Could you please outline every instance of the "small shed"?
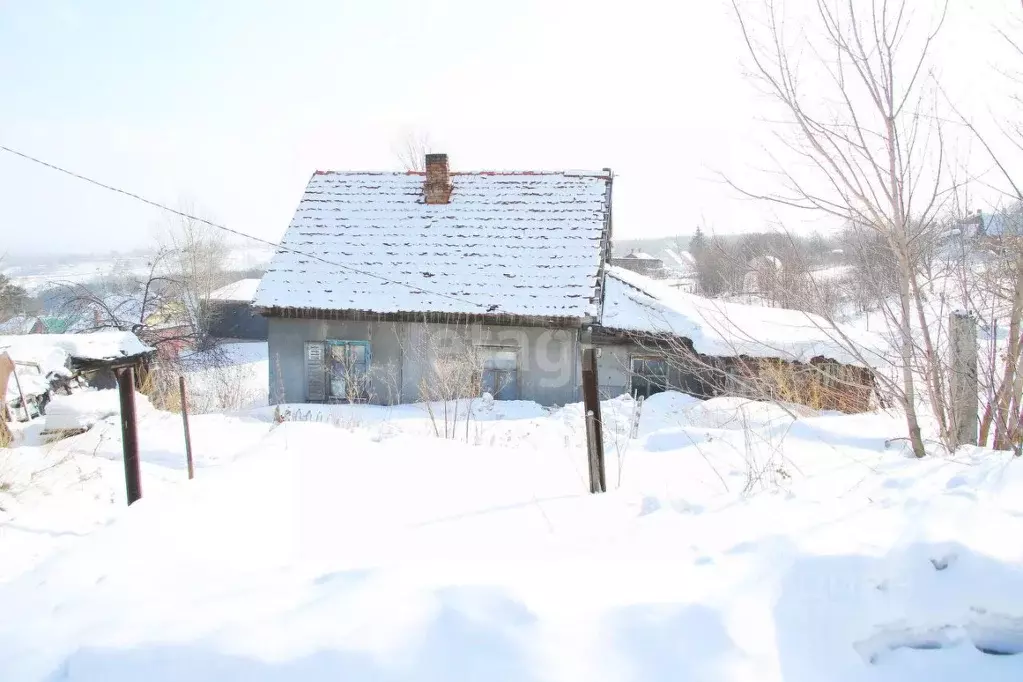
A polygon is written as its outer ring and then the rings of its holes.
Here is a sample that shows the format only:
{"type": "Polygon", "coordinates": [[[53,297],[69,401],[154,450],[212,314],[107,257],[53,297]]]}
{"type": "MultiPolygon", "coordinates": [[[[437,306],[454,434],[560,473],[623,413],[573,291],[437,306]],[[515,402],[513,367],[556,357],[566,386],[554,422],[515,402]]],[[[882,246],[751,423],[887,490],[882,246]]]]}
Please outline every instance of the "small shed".
{"type": "Polygon", "coordinates": [[[259,278],[250,278],[236,281],[212,292],[208,301],[212,319],[211,326],[211,335],[217,338],[251,340],[268,340],[268,320],[255,311],[252,302],[260,282],[259,278]]]}

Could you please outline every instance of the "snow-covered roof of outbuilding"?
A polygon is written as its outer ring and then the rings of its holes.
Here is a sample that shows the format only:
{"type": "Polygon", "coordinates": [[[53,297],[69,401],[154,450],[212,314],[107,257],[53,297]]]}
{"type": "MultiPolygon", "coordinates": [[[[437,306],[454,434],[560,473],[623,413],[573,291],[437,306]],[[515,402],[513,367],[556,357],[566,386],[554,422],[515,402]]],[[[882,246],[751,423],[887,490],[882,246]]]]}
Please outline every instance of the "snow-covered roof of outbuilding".
{"type": "Polygon", "coordinates": [[[236,281],[217,289],[210,293],[210,300],[245,302],[252,302],[260,282],[260,278],[249,278],[236,281]]]}
{"type": "Polygon", "coordinates": [[[311,180],[276,253],[254,296],[256,307],[358,311],[376,313],[429,312],[584,318],[599,314],[596,289],[602,258],[602,243],[609,225],[611,172],[482,172],[449,174],[452,187],[449,204],[425,204],[423,197],[424,173],[317,172],[311,180]]]}
{"type": "Polygon", "coordinates": [[[836,327],[817,315],[792,310],[740,304],[709,299],[665,286],[660,282],[622,268],[607,267],[601,324],[604,328],[633,332],[670,335],[689,339],[698,353],[713,356],[736,356],[767,357],[806,362],[820,356],[848,364],[862,366],[879,364],[888,346],[882,338],[869,332],[840,325],[836,327]]]}
{"type": "Polygon", "coordinates": [[[90,361],[106,361],[139,356],[154,350],[141,342],[133,333],[115,330],[102,330],[97,332],[70,334],[37,334],[29,336],[0,336],[0,350],[9,350],[15,359],[28,359],[25,348],[31,348],[34,353],[43,354],[48,347],[62,350],[68,356],[74,359],[90,361]]]}

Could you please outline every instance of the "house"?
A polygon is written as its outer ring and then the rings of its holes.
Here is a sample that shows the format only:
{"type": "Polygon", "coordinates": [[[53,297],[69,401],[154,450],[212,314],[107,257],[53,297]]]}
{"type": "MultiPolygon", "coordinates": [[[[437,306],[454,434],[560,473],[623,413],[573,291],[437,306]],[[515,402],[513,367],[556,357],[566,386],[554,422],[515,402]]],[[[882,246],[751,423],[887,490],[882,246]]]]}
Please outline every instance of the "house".
{"type": "Polygon", "coordinates": [[[18,315],[0,323],[0,334],[5,335],[32,334],[38,334],[45,333],[46,329],[42,319],[36,316],[18,315]]]}
{"type": "Polygon", "coordinates": [[[599,318],[604,263],[610,258],[612,177],[611,171],[451,172],[445,154],[428,154],[424,172],[316,172],[310,180],[294,216],[254,296],[253,305],[267,319],[271,402],[409,402],[434,396],[450,382],[473,380],[498,398],[532,400],[548,406],[580,399],[580,335],[599,318]]]}
{"type": "Polygon", "coordinates": [[[267,320],[253,309],[252,302],[260,281],[257,277],[235,281],[210,293],[207,303],[212,317],[210,333],[213,337],[228,339],[257,340],[267,340],[267,320]]]}
{"type": "Polygon", "coordinates": [[[605,270],[604,297],[600,324],[594,327],[592,342],[601,349],[598,359],[598,375],[604,396],[615,396],[625,392],[647,395],[671,388],[704,398],[721,395],[783,400],[816,408],[858,412],[870,409],[873,390],[872,366],[882,361],[887,347],[881,337],[856,329],[836,326],[815,315],[797,311],[720,301],[685,293],[631,271],[612,266],[605,270]]]}
{"type": "Polygon", "coordinates": [[[626,256],[613,258],[610,261],[612,265],[630,270],[637,273],[651,277],[658,278],[665,276],[665,270],[664,261],[638,249],[633,249],[626,256]]]}
{"type": "Polygon", "coordinates": [[[699,271],[696,260],[691,251],[667,249],[664,252],[665,257],[666,284],[680,291],[688,293],[699,293],[699,271]]]}

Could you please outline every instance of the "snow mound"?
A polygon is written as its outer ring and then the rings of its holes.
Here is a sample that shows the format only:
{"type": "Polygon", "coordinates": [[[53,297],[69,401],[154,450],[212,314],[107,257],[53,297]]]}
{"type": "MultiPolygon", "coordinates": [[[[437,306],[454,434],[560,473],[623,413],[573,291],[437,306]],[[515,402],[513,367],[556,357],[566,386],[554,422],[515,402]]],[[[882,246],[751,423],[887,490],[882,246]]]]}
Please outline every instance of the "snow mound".
{"type": "Polygon", "coordinates": [[[679,419],[688,426],[718,429],[742,429],[765,426],[791,421],[796,418],[818,416],[818,412],[807,407],[793,404],[782,404],[731,397],[718,397],[687,407],[679,419]]]}
{"type": "MultiPolygon", "coordinates": [[[[117,390],[87,390],[66,396],[60,395],[55,396],[48,406],[45,421],[45,430],[88,429],[103,420],[120,414],[119,394],[117,390]]],[[[141,415],[153,410],[148,398],[144,395],[135,393],[136,415],[141,415]]]]}

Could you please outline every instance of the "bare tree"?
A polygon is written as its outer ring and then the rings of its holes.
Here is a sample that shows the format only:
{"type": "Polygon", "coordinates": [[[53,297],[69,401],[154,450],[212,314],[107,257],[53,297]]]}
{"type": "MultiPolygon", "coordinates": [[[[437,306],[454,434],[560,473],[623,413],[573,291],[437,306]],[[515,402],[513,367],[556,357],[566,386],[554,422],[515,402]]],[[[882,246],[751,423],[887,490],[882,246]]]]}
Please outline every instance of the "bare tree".
{"type": "Polygon", "coordinates": [[[129,273],[119,276],[114,287],[108,282],[84,283],[66,282],[58,284],[57,294],[62,301],[57,315],[76,321],[77,331],[94,331],[104,329],[115,329],[134,332],[144,343],[157,348],[164,344],[191,339],[191,331],[185,330],[170,334],[158,333],[160,312],[173,303],[172,291],[179,285],[176,279],[164,274],[170,254],[168,249],[160,248],[149,261],[145,274],[140,276],[129,273]]]}
{"type": "Polygon", "coordinates": [[[895,258],[896,300],[888,321],[897,334],[901,380],[899,401],[905,412],[911,446],[918,458],[926,455],[918,414],[918,376],[923,379],[933,402],[945,395],[943,376],[925,359],[936,357],[921,301],[921,285],[913,259],[914,224],[931,225],[947,196],[942,164],[943,140],[928,68],[930,48],[944,20],[945,6],[924,33],[912,32],[907,0],[879,0],[866,6],[856,0],[815,0],[810,16],[800,19],[800,52],[785,29],[786,17],[774,0],[762,0],[763,13],[755,16],[735,0],[731,2],[751,59],[756,82],[779,104],[785,120],[782,135],[791,164],[778,159],[777,170],[784,186],[779,192],[747,194],[791,207],[830,215],[875,234],[886,244],[895,258]],[[814,80],[812,88],[803,85],[800,69],[808,65],[814,80]],[[924,356],[920,358],[913,322],[919,323],[924,356]]]}
{"type": "MultiPolygon", "coordinates": [[[[228,247],[222,233],[200,221],[182,217],[167,225],[160,239],[166,256],[163,260],[163,273],[173,284],[169,293],[179,311],[167,310],[169,315],[178,314],[189,329],[195,346],[199,349],[207,349],[211,344],[211,330],[213,321],[213,312],[208,304],[212,292],[225,284],[225,266],[228,253],[228,247]]],[[[194,215],[195,210],[187,210],[182,212],[194,215]]]]}
{"type": "Polygon", "coordinates": [[[432,145],[429,134],[423,131],[413,130],[407,132],[395,146],[394,152],[397,159],[406,171],[421,172],[425,170],[425,155],[431,151],[432,145]]]}

